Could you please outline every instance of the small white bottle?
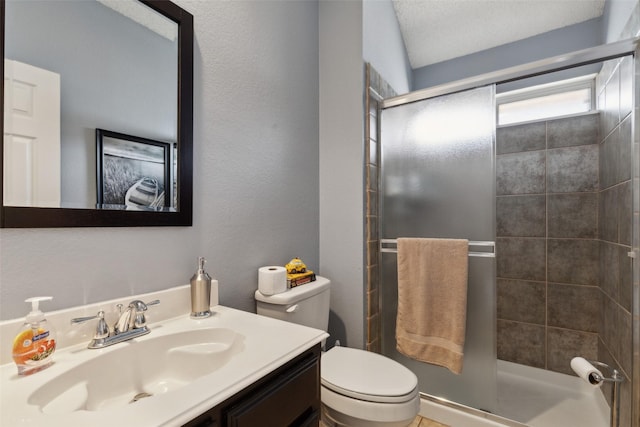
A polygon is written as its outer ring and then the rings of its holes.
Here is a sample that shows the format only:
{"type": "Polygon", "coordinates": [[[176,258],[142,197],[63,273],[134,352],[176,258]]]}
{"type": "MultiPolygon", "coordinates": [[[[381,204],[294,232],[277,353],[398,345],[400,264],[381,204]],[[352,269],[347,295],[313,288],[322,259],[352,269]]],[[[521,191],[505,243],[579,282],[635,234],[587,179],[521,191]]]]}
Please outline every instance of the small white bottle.
{"type": "Polygon", "coordinates": [[[18,375],[28,375],[39,371],[51,365],[53,361],[53,354],[56,347],[55,332],[47,321],[43,312],[39,310],[39,305],[40,301],[52,300],[52,297],[48,297],[33,297],[24,301],[32,304],[32,311],[26,316],[25,321],[15,338],[13,344],[13,358],[18,370],[18,375]]]}

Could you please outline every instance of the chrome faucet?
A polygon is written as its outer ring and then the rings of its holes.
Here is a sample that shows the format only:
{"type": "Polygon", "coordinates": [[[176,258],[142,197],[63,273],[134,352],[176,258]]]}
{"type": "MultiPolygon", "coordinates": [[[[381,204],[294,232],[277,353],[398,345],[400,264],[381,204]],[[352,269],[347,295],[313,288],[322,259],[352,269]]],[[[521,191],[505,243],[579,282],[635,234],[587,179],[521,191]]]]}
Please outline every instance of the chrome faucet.
{"type": "Polygon", "coordinates": [[[146,328],[146,318],[144,313],[149,305],[159,304],[160,300],[155,300],[145,304],[145,303],[140,300],[135,300],[130,303],[124,312],[122,312],[122,305],[118,304],[120,316],[113,329],[116,335],[133,330],[146,328]]]}
{"type": "Polygon", "coordinates": [[[150,305],[155,305],[161,303],[158,299],[147,303],[138,300],[131,301],[123,313],[122,308],[122,304],[118,304],[119,313],[119,317],[112,330],[108,326],[104,318],[104,311],[100,311],[94,316],[75,318],[71,320],[71,324],[83,323],[89,320],[95,319],[99,319],[96,331],[93,338],[87,348],[94,349],[102,348],[138,337],[149,333],[151,331],[146,324],[146,317],[144,313],[150,305]]]}

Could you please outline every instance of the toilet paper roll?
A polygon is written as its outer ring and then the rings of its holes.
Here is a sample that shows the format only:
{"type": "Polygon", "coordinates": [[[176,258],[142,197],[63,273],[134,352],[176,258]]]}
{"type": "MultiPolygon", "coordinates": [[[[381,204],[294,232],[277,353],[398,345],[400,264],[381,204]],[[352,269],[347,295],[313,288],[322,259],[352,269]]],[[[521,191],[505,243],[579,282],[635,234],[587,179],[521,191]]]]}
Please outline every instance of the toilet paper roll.
{"type": "Polygon", "coordinates": [[[589,362],[585,359],[581,357],[574,357],[571,361],[571,367],[575,373],[587,383],[594,387],[599,387],[602,385],[602,381],[597,378],[603,379],[602,373],[589,362]]]}
{"type": "Polygon", "coordinates": [[[258,287],[260,292],[265,295],[272,295],[284,292],[287,290],[287,278],[286,274],[287,272],[285,268],[280,266],[264,266],[259,269],[258,287]]]}

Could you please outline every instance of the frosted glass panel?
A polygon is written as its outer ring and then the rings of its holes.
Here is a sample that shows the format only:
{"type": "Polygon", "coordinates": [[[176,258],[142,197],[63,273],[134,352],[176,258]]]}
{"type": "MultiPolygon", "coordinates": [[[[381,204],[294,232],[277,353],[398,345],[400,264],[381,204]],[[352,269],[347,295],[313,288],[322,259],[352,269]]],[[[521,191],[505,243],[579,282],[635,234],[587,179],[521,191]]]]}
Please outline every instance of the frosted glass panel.
{"type": "MultiPolygon", "coordinates": [[[[495,241],[495,189],[494,166],[495,116],[494,87],[490,86],[386,109],[381,114],[382,175],[381,226],[382,238],[415,237],[464,238],[471,240],[495,241]]],[[[396,254],[382,253],[382,339],[383,353],[410,368],[418,376],[420,391],[470,406],[491,411],[496,410],[496,357],[495,258],[469,257],[469,269],[467,325],[463,371],[461,375],[455,375],[443,368],[412,360],[398,353],[395,348],[395,327],[397,304],[397,273],[396,254]]]]}

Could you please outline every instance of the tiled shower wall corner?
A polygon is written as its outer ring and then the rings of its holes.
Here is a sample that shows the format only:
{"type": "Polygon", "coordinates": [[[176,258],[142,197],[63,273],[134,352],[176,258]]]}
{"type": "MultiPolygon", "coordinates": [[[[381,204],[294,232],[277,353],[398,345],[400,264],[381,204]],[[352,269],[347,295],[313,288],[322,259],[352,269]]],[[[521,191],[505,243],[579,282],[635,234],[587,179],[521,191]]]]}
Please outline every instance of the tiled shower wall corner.
{"type": "Polygon", "coordinates": [[[364,143],[365,151],[365,235],[366,243],[365,247],[367,315],[367,329],[366,340],[367,350],[379,353],[381,350],[380,331],[379,276],[379,218],[378,213],[380,156],[378,119],[379,115],[379,103],[382,99],[395,96],[395,92],[391,87],[375,70],[368,62],[365,66],[365,139],[364,143]]]}
{"type": "MultiPolygon", "coordinates": [[[[627,254],[631,249],[632,226],[631,153],[632,58],[608,61],[597,79],[598,113],[498,128],[497,134],[496,202],[497,238],[498,358],[554,371],[572,374],[569,362],[576,355],[604,362],[622,371],[627,379],[621,389],[621,426],[630,426],[632,343],[632,261],[627,254]]],[[[605,394],[610,394],[610,387],[602,387],[605,394]]]]}

